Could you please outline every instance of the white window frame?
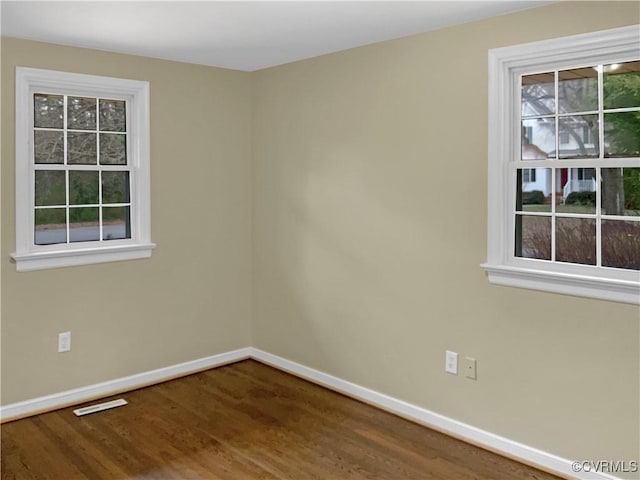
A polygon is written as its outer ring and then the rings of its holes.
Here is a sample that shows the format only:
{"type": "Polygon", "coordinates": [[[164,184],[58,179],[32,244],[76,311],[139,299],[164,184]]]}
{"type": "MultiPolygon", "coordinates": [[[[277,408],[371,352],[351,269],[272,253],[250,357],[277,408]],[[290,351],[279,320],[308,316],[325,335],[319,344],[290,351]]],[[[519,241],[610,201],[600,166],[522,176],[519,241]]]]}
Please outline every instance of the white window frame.
{"type": "Polygon", "coordinates": [[[18,272],[144,258],[150,257],[155,244],[150,241],[150,215],[149,82],[21,67],[16,67],[16,126],[15,162],[16,252],[10,256],[16,261],[16,268],[18,272]],[[33,93],[52,93],[76,96],[101,97],[126,100],[128,113],[128,134],[127,143],[130,178],[130,196],[131,239],[95,241],[48,245],[36,245],[34,241],[34,218],[35,214],[33,144],[34,110],[33,93]]]}
{"type": "MultiPolygon", "coordinates": [[[[621,63],[640,58],[640,24],[609,30],[489,50],[488,186],[488,205],[487,262],[481,265],[486,271],[490,282],[495,284],[635,304],[640,304],[640,272],[622,269],[560,263],[517,257],[514,252],[515,186],[516,161],[520,153],[520,76],[524,74],[579,67],[589,64],[602,64],[621,63]]],[[[625,166],[640,167],[640,159],[625,159],[625,166]]],[[[530,160],[526,165],[536,166],[530,160]]]]}

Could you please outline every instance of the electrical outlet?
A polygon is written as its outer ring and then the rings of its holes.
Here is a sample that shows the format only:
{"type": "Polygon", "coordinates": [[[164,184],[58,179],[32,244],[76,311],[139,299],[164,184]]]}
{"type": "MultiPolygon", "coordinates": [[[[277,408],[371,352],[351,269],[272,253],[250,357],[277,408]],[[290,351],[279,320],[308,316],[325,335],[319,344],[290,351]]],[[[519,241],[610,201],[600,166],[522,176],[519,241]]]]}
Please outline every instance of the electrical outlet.
{"type": "Polygon", "coordinates": [[[476,359],[470,357],[466,357],[465,360],[465,376],[470,379],[476,379],[476,359]]]}
{"type": "Polygon", "coordinates": [[[457,375],[458,369],[458,353],[446,350],[446,356],[445,371],[452,374],[457,375]]]}
{"type": "Polygon", "coordinates": [[[64,333],[59,333],[58,338],[58,351],[59,353],[71,351],[71,332],[62,332],[64,333]]]}

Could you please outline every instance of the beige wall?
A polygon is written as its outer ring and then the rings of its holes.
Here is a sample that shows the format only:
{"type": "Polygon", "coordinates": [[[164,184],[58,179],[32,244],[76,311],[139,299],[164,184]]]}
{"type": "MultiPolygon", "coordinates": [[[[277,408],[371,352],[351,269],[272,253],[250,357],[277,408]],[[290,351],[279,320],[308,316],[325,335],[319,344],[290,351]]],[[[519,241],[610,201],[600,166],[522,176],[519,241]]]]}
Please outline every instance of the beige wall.
{"type": "Polygon", "coordinates": [[[185,64],[3,38],[2,45],[2,225],[1,273],[2,281],[2,405],[233,350],[250,344],[251,288],[251,149],[247,139],[251,115],[249,74],[185,64]],[[151,259],[17,274],[9,256],[15,249],[13,137],[14,69],[16,65],[151,81],[151,143],[152,239],[158,246],[151,259]],[[57,354],[57,333],[72,331],[72,352],[57,354]]]}
{"type": "Polygon", "coordinates": [[[487,51],[491,48],[637,23],[640,15],[639,3],[586,3],[568,2],[263,70],[254,76],[254,306],[253,339],[256,347],[507,437],[571,459],[639,459],[639,308],[634,306],[489,285],[479,264],[485,260],[487,207],[487,51]],[[478,381],[444,373],[445,348],[478,359],[478,381]]]}
{"type": "Polygon", "coordinates": [[[490,48],[623,25],[639,20],[637,3],[582,3],[568,2],[296,63],[251,74],[10,39],[2,42],[2,323],[2,405],[252,345],[521,442],[571,459],[632,459],[640,457],[640,335],[638,307],[489,285],[481,268],[486,248],[487,52],[490,48]],[[13,68],[17,65],[150,80],[152,96],[152,234],[158,245],[152,259],[18,274],[8,257],[14,248],[13,125],[13,68]],[[478,381],[443,373],[445,348],[478,358],[478,381]],[[57,332],[73,331],[73,351],[56,354],[57,332]]]}

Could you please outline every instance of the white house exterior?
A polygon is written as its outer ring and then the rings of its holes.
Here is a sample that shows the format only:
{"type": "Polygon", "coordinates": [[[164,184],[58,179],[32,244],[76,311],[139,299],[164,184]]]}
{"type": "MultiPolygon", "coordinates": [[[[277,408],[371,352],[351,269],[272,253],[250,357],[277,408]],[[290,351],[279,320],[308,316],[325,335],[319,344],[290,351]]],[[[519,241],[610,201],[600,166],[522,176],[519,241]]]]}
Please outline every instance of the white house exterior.
{"type": "MultiPolygon", "coordinates": [[[[592,131],[589,124],[590,119],[578,116],[570,118],[571,124],[562,125],[558,137],[559,147],[558,158],[592,158],[598,155],[598,147],[593,138],[592,131]]],[[[544,159],[556,156],[556,147],[555,124],[534,119],[523,120],[523,137],[522,160],[544,159]]],[[[557,170],[555,192],[564,202],[571,192],[596,191],[595,169],[591,168],[565,168],[557,170]]],[[[547,197],[553,195],[551,169],[545,168],[523,169],[522,180],[522,191],[527,192],[539,190],[547,197]]]]}

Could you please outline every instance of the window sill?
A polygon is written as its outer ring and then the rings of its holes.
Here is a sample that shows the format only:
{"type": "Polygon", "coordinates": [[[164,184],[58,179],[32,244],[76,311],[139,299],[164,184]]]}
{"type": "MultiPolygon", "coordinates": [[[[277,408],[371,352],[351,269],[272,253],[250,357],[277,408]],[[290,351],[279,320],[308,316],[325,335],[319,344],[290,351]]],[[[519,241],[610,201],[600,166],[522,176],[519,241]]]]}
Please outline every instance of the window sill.
{"type": "Polygon", "coordinates": [[[152,243],[145,244],[123,245],[95,248],[82,248],[65,250],[28,253],[20,254],[14,253],[10,256],[16,261],[16,271],[21,272],[93,264],[147,258],[151,256],[152,251],[156,245],[152,243]]]}
{"type": "Polygon", "coordinates": [[[532,269],[512,266],[485,263],[480,266],[487,272],[490,283],[499,285],[531,289],[554,293],[571,295],[638,305],[640,301],[640,280],[634,281],[602,278],[532,269]]]}

